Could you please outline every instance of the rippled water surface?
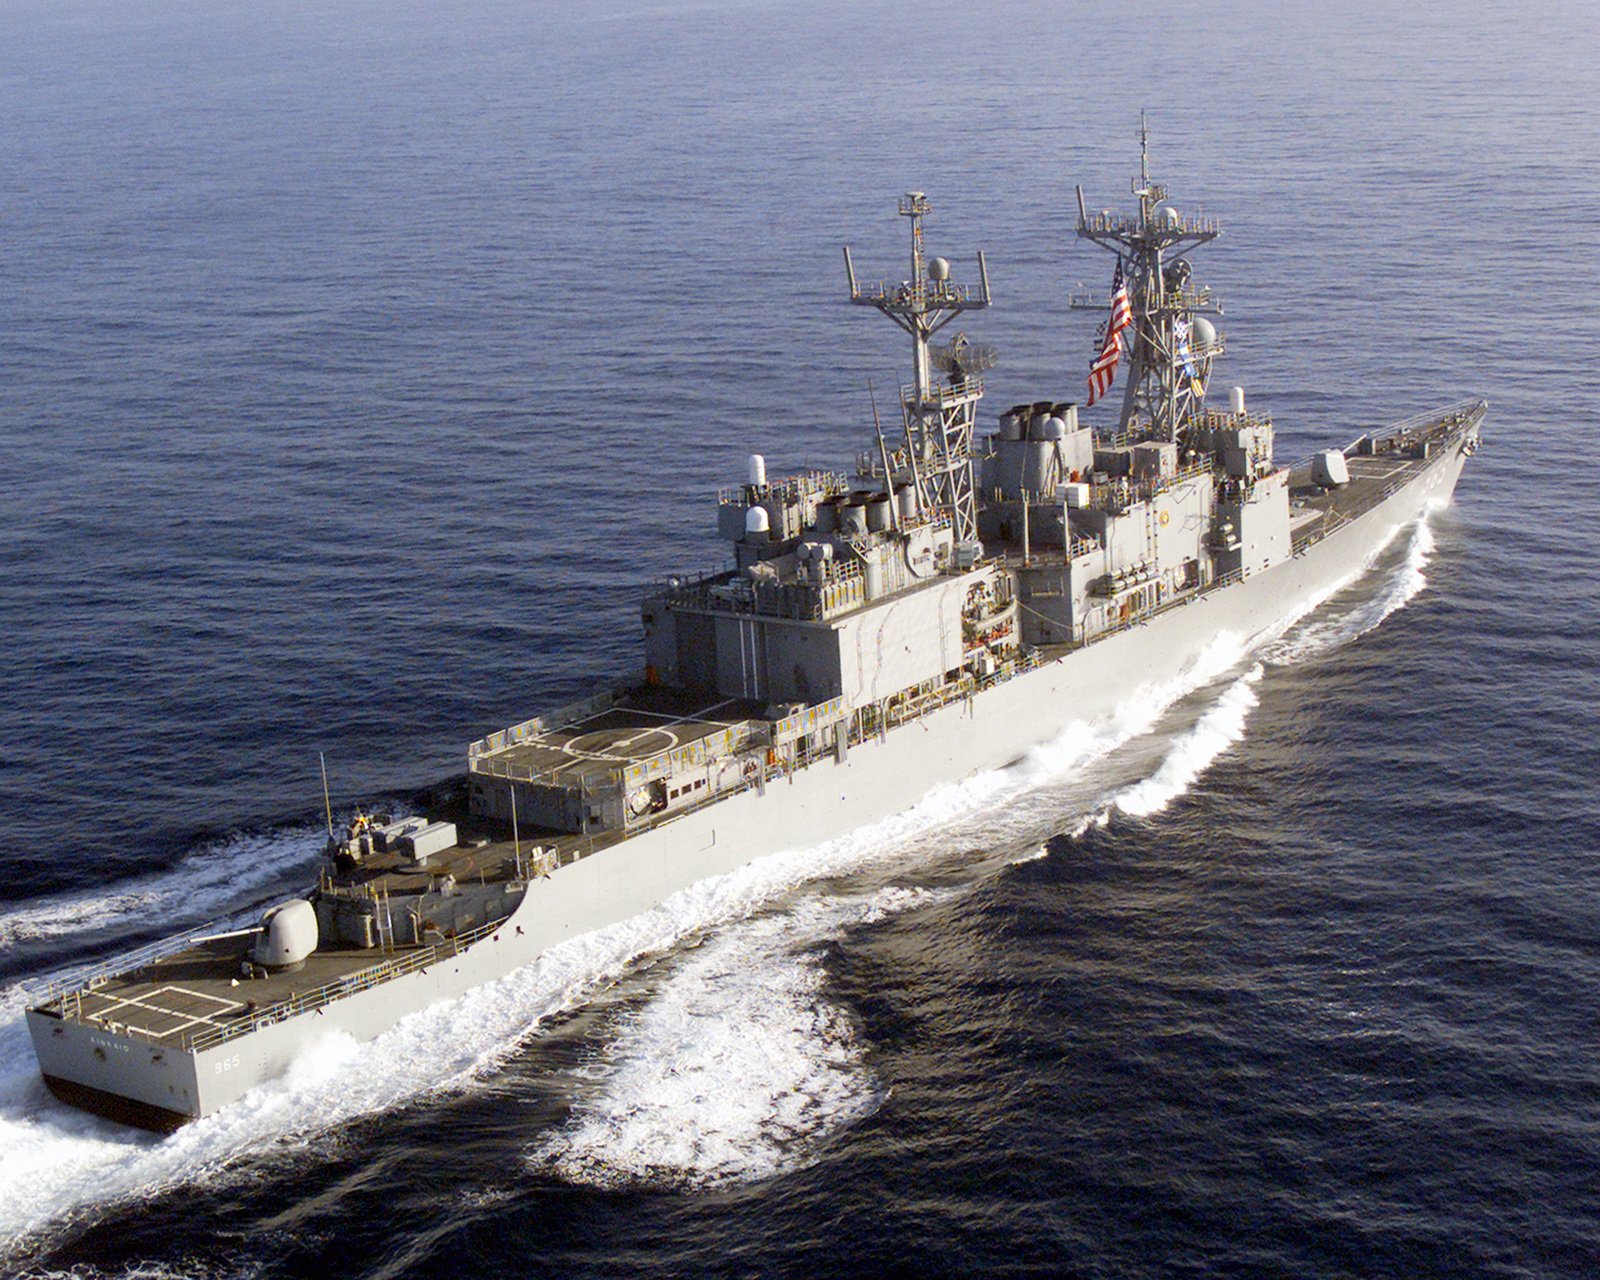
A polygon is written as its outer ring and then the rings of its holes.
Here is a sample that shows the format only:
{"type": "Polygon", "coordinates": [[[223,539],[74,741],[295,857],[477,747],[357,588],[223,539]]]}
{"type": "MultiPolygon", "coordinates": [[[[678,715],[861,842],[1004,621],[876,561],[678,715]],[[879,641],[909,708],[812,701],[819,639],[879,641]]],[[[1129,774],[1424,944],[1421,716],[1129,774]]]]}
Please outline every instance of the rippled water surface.
{"type": "Polygon", "coordinates": [[[1214,6],[706,4],[19,3],[0,8],[0,653],[0,860],[0,1273],[202,1277],[549,1275],[1591,1276],[1600,1270],[1600,961],[1597,508],[1592,496],[1600,21],[1578,4],[1214,6]],[[1079,396],[1097,318],[1064,305],[1107,266],[1072,236],[1079,182],[1092,209],[1125,204],[1141,105],[1174,202],[1224,221],[1198,272],[1225,300],[1226,371],[1278,423],[1282,459],[1469,393],[1491,399],[1485,442],[1450,507],[1398,536],[1361,581],[1253,644],[1220,643],[1191,677],[1040,747],[1008,770],[936,789],[913,813],[702,885],[362,1046],[334,1038],[240,1105],[160,1141],[65,1111],[44,1094],[19,1018],[27,983],[190,924],[251,914],[315,870],[323,750],[339,804],[407,796],[460,769],[464,744],[635,663],[637,586],[660,573],[720,564],[709,504],[755,449],[776,469],[847,460],[872,422],[864,388],[900,381],[905,352],[890,327],[845,307],[840,243],[869,277],[902,274],[901,191],[930,194],[929,244],[964,270],[986,248],[997,306],[967,328],[1002,349],[986,405],[1079,396]]]}

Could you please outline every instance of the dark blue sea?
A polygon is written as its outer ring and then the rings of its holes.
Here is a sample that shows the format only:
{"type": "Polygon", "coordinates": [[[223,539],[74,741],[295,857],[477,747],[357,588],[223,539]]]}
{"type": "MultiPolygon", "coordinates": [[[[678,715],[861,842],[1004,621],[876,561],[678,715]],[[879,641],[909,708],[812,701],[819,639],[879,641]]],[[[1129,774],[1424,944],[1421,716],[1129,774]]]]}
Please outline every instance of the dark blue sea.
{"type": "Polygon", "coordinates": [[[5,0],[0,35],[0,1274],[200,1278],[553,1276],[1586,1277],[1600,1274],[1600,535],[1594,419],[1600,384],[1600,15],[1582,3],[1188,5],[687,2],[5,0]],[[825,847],[697,888],[363,1046],[333,1041],[241,1104],[163,1141],[67,1111],[44,1092],[20,1020],[30,984],[196,923],[247,918],[315,875],[325,752],[335,806],[402,804],[463,769],[465,743],[638,665],[637,589],[663,573],[720,566],[713,497],[760,450],[773,468],[846,463],[872,426],[866,388],[903,380],[907,344],[846,301],[840,245],[872,279],[904,275],[900,193],[927,191],[929,246],[970,279],[985,248],[996,306],[967,330],[1000,348],[985,417],[1019,400],[1081,398],[1098,316],[1066,308],[1073,287],[1106,287],[1108,260],[1073,236],[1079,182],[1092,209],[1126,206],[1144,108],[1154,170],[1180,209],[1219,216],[1226,233],[1196,264],[1225,302],[1223,379],[1276,419],[1280,460],[1469,394],[1490,399],[1484,442],[1449,506],[1397,536],[1365,577],[1312,613],[1096,726],[1073,725],[1011,769],[935,790],[918,809],[825,847]]]}

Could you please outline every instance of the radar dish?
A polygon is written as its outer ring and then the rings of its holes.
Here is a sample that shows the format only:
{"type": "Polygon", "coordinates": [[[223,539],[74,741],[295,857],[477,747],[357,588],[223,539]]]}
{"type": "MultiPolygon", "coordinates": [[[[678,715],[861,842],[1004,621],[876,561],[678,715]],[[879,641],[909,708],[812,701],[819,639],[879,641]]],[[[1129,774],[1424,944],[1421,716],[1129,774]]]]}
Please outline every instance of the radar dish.
{"type": "Polygon", "coordinates": [[[934,345],[929,348],[929,360],[938,370],[957,378],[969,376],[994,367],[998,361],[998,351],[991,343],[970,343],[964,334],[958,334],[951,343],[934,345]]]}

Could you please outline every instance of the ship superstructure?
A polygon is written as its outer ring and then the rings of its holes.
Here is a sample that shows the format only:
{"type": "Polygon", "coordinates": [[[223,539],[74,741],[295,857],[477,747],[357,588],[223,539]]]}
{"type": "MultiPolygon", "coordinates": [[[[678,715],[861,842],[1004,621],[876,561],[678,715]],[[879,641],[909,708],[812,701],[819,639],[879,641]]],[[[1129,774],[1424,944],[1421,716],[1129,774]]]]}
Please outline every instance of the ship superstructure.
{"type": "Polygon", "coordinates": [[[1224,630],[1250,637],[1346,581],[1406,522],[1451,492],[1486,409],[1473,400],[1360,436],[1291,470],[1274,464],[1272,424],[1231,391],[1227,410],[1211,409],[1205,393],[1222,346],[1212,295],[1195,281],[1188,255],[1220,233],[1215,221],[1181,215],[1150,176],[1145,147],[1130,216],[1089,215],[1080,193],[1078,235],[1113,252],[1127,314],[1112,310],[1101,351],[1127,360],[1118,418],[1097,432],[1065,395],[1010,406],[981,438],[978,411],[994,349],[965,335],[933,341],[951,322],[990,306],[987,261],[979,253],[975,285],[958,283],[947,259],[925,256],[926,195],[913,191],[898,203],[912,236],[908,279],[863,286],[845,250],[849,300],[887,316],[911,337],[912,372],[886,428],[874,407],[874,434],[851,469],[769,477],[762,457],[716,499],[716,528],[731,550],[727,569],[668,579],[645,594],[643,672],[583,702],[497,731],[468,748],[468,795],[455,812],[395,823],[358,822],[336,840],[317,890],[274,911],[259,929],[179,938],[44,993],[27,1016],[46,1081],[70,1103],[156,1129],[211,1112],[279,1071],[330,1029],[369,1039],[409,1012],[501,975],[563,940],[644,911],[677,889],[771,852],[805,847],[912,804],[934,786],[1007,762],[1073,720],[1107,714],[1144,684],[1177,676],[1224,630]]]}

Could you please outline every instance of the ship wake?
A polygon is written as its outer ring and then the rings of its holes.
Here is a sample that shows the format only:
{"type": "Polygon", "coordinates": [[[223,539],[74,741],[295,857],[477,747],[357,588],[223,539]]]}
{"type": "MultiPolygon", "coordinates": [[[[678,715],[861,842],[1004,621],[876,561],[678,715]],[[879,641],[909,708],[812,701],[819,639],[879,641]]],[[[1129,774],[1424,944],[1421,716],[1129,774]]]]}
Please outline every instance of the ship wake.
{"type": "Polygon", "coordinates": [[[887,1093],[868,1065],[854,1012],[830,997],[824,962],[827,945],[846,930],[945,899],[958,891],[890,887],[866,896],[812,896],[783,911],[729,926],[674,967],[643,1007],[626,1017],[595,1072],[596,1084],[564,1127],[545,1136],[529,1153],[530,1164],[564,1179],[596,1185],[712,1185],[759,1180],[810,1165],[821,1155],[831,1137],[877,1111],[887,1093]]]}
{"type": "Polygon", "coordinates": [[[1268,668],[1291,666],[1332,652],[1367,634],[1417,596],[1427,585],[1425,570],[1436,543],[1426,518],[1414,524],[1401,561],[1379,580],[1376,589],[1348,590],[1350,583],[1384,556],[1393,539],[1381,546],[1365,568],[1306,605],[1256,641],[1252,648],[1253,661],[1206,706],[1191,726],[1174,736],[1159,764],[1148,774],[1111,792],[1074,826],[1074,838],[1093,827],[1106,825],[1117,815],[1144,819],[1159,814],[1188,791],[1216,760],[1245,737],[1251,712],[1259,705],[1257,687],[1268,668]]]}
{"type": "Polygon", "coordinates": [[[1263,649],[1262,656],[1271,665],[1290,665],[1335,650],[1371,631],[1413,599],[1427,586],[1426,567],[1437,544],[1426,516],[1412,526],[1402,563],[1385,577],[1376,593],[1352,599],[1340,607],[1341,601],[1335,597],[1326,608],[1263,649]]]}
{"type": "Polygon", "coordinates": [[[322,824],[302,824],[261,832],[238,833],[205,843],[168,869],[122,880],[108,887],[57,894],[0,909],[0,954],[27,944],[69,939],[75,942],[104,941],[121,933],[142,932],[158,921],[164,928],[208,921],[218,913],[237,911],[244,896],[266,894],[312,876],[326,838],[322,824]]]}

